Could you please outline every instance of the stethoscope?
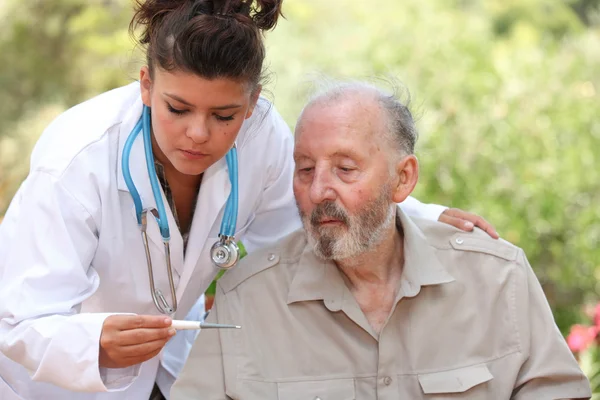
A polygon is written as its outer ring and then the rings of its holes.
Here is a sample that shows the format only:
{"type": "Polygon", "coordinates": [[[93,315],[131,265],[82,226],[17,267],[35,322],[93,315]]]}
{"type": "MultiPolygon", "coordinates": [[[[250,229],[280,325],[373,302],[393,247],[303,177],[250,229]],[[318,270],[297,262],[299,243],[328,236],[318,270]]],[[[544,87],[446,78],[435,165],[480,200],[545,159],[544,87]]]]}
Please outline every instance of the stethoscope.
{"type": "MultiPolygon", "coordinates": [[[[177,310],[177,301],[172,269],[170,251],[170,231],[160,188],[154,164],[151,137],[150,109],[144,105],[141,117],[127,138],[123,151],[122,162],[122,171],[124,179],[134,201],[138,225],[141,231],[146,257],[152,297],[155,305],[160,312],[167,314],[174,314],[177,310]],[[152,264],[147,233],[147,215],[149,211],[157,221],[163,241],[165,253],[165,257],[173,306],[169,305],[160,289],[156,289],[154,280],[152,264]],[[129,163],[130,154],[134,141],[141,131],[143,134],[143,138],[147,168],[153,194],[157,208],[143,208],[140,196],[131,177],[129,163]]],[[[240,249],[234,239],[238,210],[238,167],[237,150],[235,145],[227,152],[226,159],[231,186],[231,190],[226,203],[224,216],[221,222],[219,240],[211,247],[211,259],[216,266],[222,269],[228,269],[235,265],[240,257],[240,249]]]]}

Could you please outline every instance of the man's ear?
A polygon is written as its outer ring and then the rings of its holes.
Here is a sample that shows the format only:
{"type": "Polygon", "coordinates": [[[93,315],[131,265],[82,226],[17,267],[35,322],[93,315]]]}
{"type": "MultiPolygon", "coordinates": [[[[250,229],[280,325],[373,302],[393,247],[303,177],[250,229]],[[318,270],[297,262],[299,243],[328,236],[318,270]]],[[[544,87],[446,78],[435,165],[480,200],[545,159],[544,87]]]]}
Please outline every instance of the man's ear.
{"type": "Polygon", "coordinates": [[[151,98],[152,80],[150,74],[149,68],[147,66],[143,66],[140,70],[140,79],[141,97],[143,102],[147,107],[151,107],[151,98]]]}
{"type": "Polygon", "coordinates": [[[395,203],[401,203],[411,194],[418,181],[418,160],[413,154],[404,157],[395,164],[395,172],[396,176],[394,180],[394,186],[392,192],[392,198],[395,203]]]}
{"type": "Polygon", "coordinates": [[[253,91],[251,95],[250,101],[250,105],[246,114],[245,119],[249,119],[252,115],[262,90],[262,86],[258,85],[253,91]]]}

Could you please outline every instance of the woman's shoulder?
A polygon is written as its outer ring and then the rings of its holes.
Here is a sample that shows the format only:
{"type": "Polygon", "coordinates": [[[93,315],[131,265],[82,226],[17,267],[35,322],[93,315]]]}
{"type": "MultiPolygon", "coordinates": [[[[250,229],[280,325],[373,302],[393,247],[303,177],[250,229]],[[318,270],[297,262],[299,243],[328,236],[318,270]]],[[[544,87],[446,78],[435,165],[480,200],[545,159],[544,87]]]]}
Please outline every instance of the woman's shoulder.
{"type": "Polygon", "coordinates": [[[254,148],[253,151],[259,148],[265,149],[275,147],[280,147],[294,138],[288,125],[278,111],[273,103],[261,96],[258,101],[254,111],[251,117],[245,121],[239,134],[237,140],[237,147],[243,151],[244,148],[254,148]]]}
{"type": "Polygon", "coordinates": [[[60,173],[70,165],[74,159],[96,144],[109,139],[108,134],[123,121],[129,111],[139,99],[139,83],[136,82],[98,95],[90,99],[72,107],[61,114],[44,130],[33,149],[31,156],[31,169],[43,169],[60,173]]]}

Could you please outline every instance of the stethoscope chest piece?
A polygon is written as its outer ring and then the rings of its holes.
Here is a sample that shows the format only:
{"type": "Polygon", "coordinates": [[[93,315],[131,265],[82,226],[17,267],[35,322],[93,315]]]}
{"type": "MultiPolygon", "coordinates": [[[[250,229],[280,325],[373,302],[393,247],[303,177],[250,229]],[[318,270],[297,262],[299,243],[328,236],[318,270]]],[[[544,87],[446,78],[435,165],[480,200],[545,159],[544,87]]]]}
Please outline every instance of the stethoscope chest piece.
{"type": "Polygon", "coordinates": [[[212,260],[216,266],[222,269],[228,269],[235,265],[239,259],[240,251],[238,246],[235,242],[232,237],[228,237],[222,236],[220,240],[213,245],[211,249],[211,256],[212,260]]]}

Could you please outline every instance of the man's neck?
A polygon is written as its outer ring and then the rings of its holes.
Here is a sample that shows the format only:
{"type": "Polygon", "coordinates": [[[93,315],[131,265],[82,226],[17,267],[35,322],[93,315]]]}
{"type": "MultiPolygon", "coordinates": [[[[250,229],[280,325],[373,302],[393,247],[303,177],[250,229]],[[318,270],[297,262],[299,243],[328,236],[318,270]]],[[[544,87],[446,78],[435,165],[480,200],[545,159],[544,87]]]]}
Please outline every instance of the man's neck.
{"type": "Polygon", "coordinates": [[[369,323],[376,333],[380,333],[389,317],[394,305],[402,274],[404,261],[403,236],[397,229],[393,222],[388,230],[384,234],[385,239],[370,251],[348,260],[336,261],[336,265],[343,274],[348,287],[369,323]]]}
{"type": "Polygon", "coordinates": [[[339,269],[345,274],[348,279],[350,288],[358,288],[367,285],[378,285],[386,283],[390,283],[394,280],[398,281],[402,274],[403,260],[403,235],[398,230],[395,223],[392,223],[383,235],[385,239],[369,251],[345,260],[339,260],[335,262],[339,269]]]}

